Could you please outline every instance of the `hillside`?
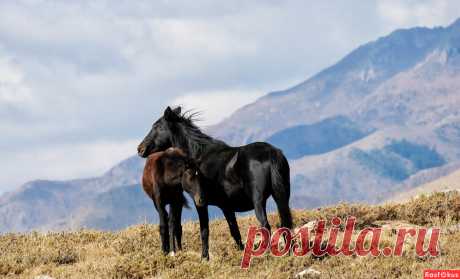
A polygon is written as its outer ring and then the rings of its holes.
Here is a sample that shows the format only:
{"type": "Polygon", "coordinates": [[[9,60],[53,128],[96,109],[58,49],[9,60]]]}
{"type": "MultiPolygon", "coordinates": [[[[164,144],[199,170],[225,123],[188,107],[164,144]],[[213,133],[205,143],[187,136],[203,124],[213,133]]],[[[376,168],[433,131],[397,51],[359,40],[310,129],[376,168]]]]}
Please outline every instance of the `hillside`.
{"type": "Polygon", "coordinates": [[[132,157],[118,164],[106,173],[99,177],[66,181],[54,181],[38,180],[27,183],[15,191],[4,195],[0,199],[0,232],[13,231],[25,231],[34,229],[65,228],[75,228],[74,224],[74,220],[78,218],[79,212],[88,209],[89,204],[97,203],[96,199],[100,198],[103,194],[110,194],[110,190],[128,185],[139,183],[140,173],[143,168],[143,161],[136,157],[132,157]]]}
{"type": "Polygon", "coordinates": [[[416,187],[410,190],[397,194],[389,199],[390,201],[399,202],[407,201],[411,198],[416,197],[423,194],[430,194],[434,192],[438,192],[441,191],[445,192],[450,191],[460,191],[460,169],[447,175],[437,179],[431,182],[416,187]]]}
{"type": "MultiPolygon", "coordinates": [[[[426,227],[435,226],[441,228],[440,247],[441,255],[437,257],[417,257],[414,253],[414,239],[406,239],[402,257],[342,256],[315,259],[309,255],[302,257],[287,256],[283,257],[275,257],[268,255],[253,259],[251,267],[247,270],[240,269],[242,252],[236,250],[224,220],[213,220],[210,225],[210,262],[200,261],[199,225],[195,221],[184,224],[184,250],[173,256],[163,256],[160,251],[158,229],[157,225],[137,225],[118,232],[104,232],[89,230],[44,234],[37,233],[0,235],[0,277],[5,278],[33,278],[40,275],[46,275],[55,278],[269,278],[336,278],[338,274],[345,278],[363,278],[372,274],[373,278],[420,278],[424,269],[448,269],[459,268],[460,250],[460,193],[439,193],[428,197],[422,197],[404,204],[388,204],[380,206],[368,206],[356,204],[343,204],[318,210],[296,210],[293,215],[295,225],[300,226],[318,218],[330,220],[333,216],[345,217],[351,215],[357,216],[357,228],[373,226],[381,227],[383,231],[382,243],[386,245],[395,241],[395,229],[403,227],[410,228],[421,226],[426,227]],[[303,277],[297,275],[306,269],[310,272],[303,277]]],[[[245,232],[250,224],[256,224],[255,217],[245,217],[238,220],[242,232],[245,232]]],[[[276,216],[270,215],[270,221],[273,225],[278,221],[276,216]]]]}
{"type": "Polygon", "coordinates": [[[458,108],[460,104],[460,19],[448,27],[428,28],[416,28],[397,30],[386,36],[359,47],[337,63],[299,84],[286,90],[271,93],[240,109],[228,118],[210,129],[213,134],[236,145],[258,140],[267,140],[285,148],[291,160],[293,187],[296,194],[307,198],[313,203],[294,204],[298,206],[307,207],[346,201],[382,202],[401,185],[409,181],[420,172],[424,172],[425,176],[418,176],[418,185],[436,178],[437,168],[459,163],[460,159],[460,120],[458,108]]]}
{"type": "Polygon", "coordinates": [[[282,149],[288,159],[297,159],[305,156],[312,155],[322,154],[342,147],[367,136],[372,131],[366,131],[345,117],[341,116],[326,119],[317,123],[309,125],[297,125],[276,133],[266,139],[266,141],[282,149]]]}
{"type": "MultiPolygon", "coordinates": [[[[425,111],[425,107],[443,104],[452,107],[457,100],[449,89],[444,92],[435,89],[431,92],[419,91],[426,85],[436,85],[448,89],[458,88],[458,79],[454,79],[458,72],[460,39],[460,19],[448,27],[428,28],[414,28],[397,30],[386,36],[360,46],[335,64],[327,68],[303,82],[288,89],[270,93],[254,102],[239,109],[228,118],[211,129],[213,134],[235,145],[268,138],[274,133],[296,125],[316,123],[325,119],[341,115],[346,116],[350,115],[362,125],[374,126],[379,122],[402,125],[407,124],[409,118],[418,116],[425,111]],[[437,103],[426,102],[426,96],[420,96],[426,93],[441,97],[436,99],[437,103]],[[452,96],[451,104],[447,104],[446,95],[452,96]],[[407,87],[407,82],[418,86],[415,88],[407,87]],[[425,102],[414,102],[421,97],[425,102]],[[443,78],[444,84],[439,84],[439,78],[443,78]],[[424,104],[419,109],[415,104],[424,104]],[[395,90],[387,91],[393,85],[395,90]],[[385,100],[386,93],[390,98],[385,100]],[[416,79],[416,83],[408,79],[416,79]],[[378,105],[386,105],[379,109],[378,105]],[[359,114],[354,114],[359,108],[359,114]]],[[[432,123],[440,119],[432,118],[432,123]]],[[[439,116],[446,115],[450,110],[439,116]]]]}
{"type": "MultiPolygon", "coordinates": [[[[124,228],[131,225],[145,222],[158,223],[158,215],[155,210],[153,203],[144,192],[140,184],[140,179],[144,164],[144,159],[134,156],[121,162],[103,175],[99,177],[66,181],[52,181],[40,180],[29,182],[14,192],[3,195],[0,199],[0,232],[21,232],[33,230],[65,230],[83,228],[90,228],[106,230],[115,230],[124,228]]],[[[182,216],[183,220],[197,219],[196,211],[189,208],[184,210],[182,216]]],[[[222,216],[221,211],[214,207],[209,210],[211,219],[222,216]]]]}

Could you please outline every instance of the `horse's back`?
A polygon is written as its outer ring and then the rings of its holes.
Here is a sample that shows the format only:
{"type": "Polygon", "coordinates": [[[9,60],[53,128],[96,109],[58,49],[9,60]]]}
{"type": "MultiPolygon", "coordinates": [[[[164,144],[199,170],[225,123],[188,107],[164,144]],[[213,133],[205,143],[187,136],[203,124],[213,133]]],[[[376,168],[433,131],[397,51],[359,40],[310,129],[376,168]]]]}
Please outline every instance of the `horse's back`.
{"type": "Polygon", "coordinates": [[[287,164],[282,154],[281,150],[268,143],[262,142],[256,142],[238,147],[228,147],[213,150],[213,152],[207,154],[201,164],[201,170],[212,183],[208,188],[212,197],[212,204],[217,205],[225,205],[229,206],[235,211],[247,211],[254,208],[253,201],[253,194],[256,192],[262,193],[265,200],[272,192],[271,182],[272,180],[272,167],[274,163],[287,164]]]}
{"type": "Polygon", "coordinates": [[[281,153],[282,155],[282,151],[278,148],[266,142],[254,142],[246,145],[240,146],[239,149],[254,159],[257,159],[264,160],[271,157],[274,153],[281,153]]]}

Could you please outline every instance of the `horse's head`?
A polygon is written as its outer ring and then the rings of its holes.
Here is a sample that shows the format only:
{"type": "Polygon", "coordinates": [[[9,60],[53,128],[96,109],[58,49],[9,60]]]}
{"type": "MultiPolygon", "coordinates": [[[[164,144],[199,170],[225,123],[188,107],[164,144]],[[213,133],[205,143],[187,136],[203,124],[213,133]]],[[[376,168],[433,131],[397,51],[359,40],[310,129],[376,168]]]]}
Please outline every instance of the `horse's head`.
{"type": "Polygon", "coordinates": [[[194,201],[196,206],[199,207],[206,205],[206,201],[205,196],[203,189],[203,177],[198,167],[193,165],[189,165],[189,168],[186,169],[182,177],[182,187],[191,197],[194,201]]]}
{"type": "Polygon", "coordinates": [[[172,135],[171,128],[171,124],[172,124],[180,119],[181,107],[179,107],[172,109],[168,106],[166,110],[164,111],[164,115],[154,122],[151,129],[140,144],[137,149],[138,155],[144,158],[148,157],[151,153],[165,150],[173,145],[171,139],[172,135]]]}

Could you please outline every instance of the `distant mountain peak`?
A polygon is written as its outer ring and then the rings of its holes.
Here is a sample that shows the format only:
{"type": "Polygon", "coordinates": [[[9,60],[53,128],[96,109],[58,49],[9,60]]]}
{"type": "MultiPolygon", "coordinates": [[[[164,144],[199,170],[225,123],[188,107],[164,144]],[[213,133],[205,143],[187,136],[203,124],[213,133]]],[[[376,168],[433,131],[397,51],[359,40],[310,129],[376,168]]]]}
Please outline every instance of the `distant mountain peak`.
{"type": "Polygon", "coordinates": [[[460,18],[456,19],[450,26],[449,24],[449,28],[453,29],[456,28],[460,28],[460,18]]]}
{"type": "Polygon", "coordinates": [[[210,129],[213,135],[227,141],[231,144],[241,144],[251,141],[264,140],[279,131],[288,127],[299,125],[310,125],[339,114],[345,115],[353,113],[353,109],[366,98],[372,95],[379,87],[403,73],[411,70],[420,65],[426,65],[424,78],[429,78],[430,73],[435,73],[443,74],[445,69],[455,73],[460,67],[460,29],[454,27],[458,24],[458,20],[450,26],[430,28],[424,27],[418,27],[396,30],[388,35],[362,45],[351,52],[335,64],[325,69],[308,79],[288,89],[269,93],[249,105],[239,109],[232,115],[210,129]],[[431,56],[430,64],[424,63],[431,56]]]}
{"type": "Polygon", "coordinates": [[[127,172],[129,172],[133,170],[137,170],[142,167],[143,167],[144,162],[145,161],[136,155],[134,155],[120,162],[113,167],[104,174],[106,176],[118,176],[123,175],[127,172]]]}
{"type": "Polygon", "coordinates": [[[460,19],[446,29],[442,27],[438,28],[416,27],[404,29],[398,29],[385,36],[359,46],[335,64],[319,72],[315,75],[303,82],[286,90],[274,91],[261,98],[281,96],[305,90],[312,82],[319,81],[324,84],[324,91],[330,91],[341,85],[341,82],[352,77],[348,74],[352,71],[357,73],[353,76],[359,81],[370,84],[378,83],[391,77],[399,72],[407,69],[413,66],[422,59],[429,53],[440,46],[446,30],[459,23],[460,19]]]}

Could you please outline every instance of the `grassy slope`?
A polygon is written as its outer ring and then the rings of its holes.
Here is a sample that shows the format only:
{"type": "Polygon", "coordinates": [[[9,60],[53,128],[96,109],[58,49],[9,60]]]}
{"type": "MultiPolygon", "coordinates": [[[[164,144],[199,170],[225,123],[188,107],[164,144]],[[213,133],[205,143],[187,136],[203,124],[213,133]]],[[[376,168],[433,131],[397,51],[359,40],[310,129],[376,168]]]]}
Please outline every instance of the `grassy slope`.
{"type": "MultiPolygon", "coordinates": [[[[441,256],[434,258],[417,258],[413,251],[413,242],[408,241],[405,249],[406,253],[401,258],[389,257],[328,257],[322,260],[317,260],[310,257],[286,257],[276,258],[268,255],[254,260],[249,271],[239,269],[242,253],[236,250],[224,220],[211,221],[210,246],[211,262],[201,262],[200,257],[199,225],[195,222],[184,223],[184,250],[174,256],[163,256],[159,249],[158,225],[138,225],[115,233],[95,231],[86,231],[43,234],[38,233],[20,234],[7,234],[0,237],[0,277],[13,278],[32,278],[37,275],[46,274],[56,278],[233,278],[289,278],[309,267],[321,272],[320,277],[329,278],[358,278],[363,277],[392,278],[398,276],[405,278],[421,278],[423,269],[430,268],[460,268],[460,232],[457,225],[460,220],[460,193],[438,193],[428,197],[423,196],[404,204],[389,204],[381,206],[351,205],[343,204],[318,210],[294,211],[294,222],[298,226],[317,218],[330,218],[334,216],[346,216],[352,214],[358,218],[358,227],[388,223],[394,225],[401,222],[424,226],[440,226],[443,230],[441,237],[441,256]]],[[[253,216],[238,219],[242,233],[251,225],[257,223],[253,216]]],[[[391,229],[387,229],[383,242],[394,241],[395,236],[391,229]]],[[[277,216],[271,215],[270,220],[273,225],[278,221],[277,216]]]]}

